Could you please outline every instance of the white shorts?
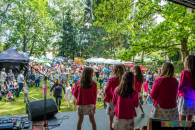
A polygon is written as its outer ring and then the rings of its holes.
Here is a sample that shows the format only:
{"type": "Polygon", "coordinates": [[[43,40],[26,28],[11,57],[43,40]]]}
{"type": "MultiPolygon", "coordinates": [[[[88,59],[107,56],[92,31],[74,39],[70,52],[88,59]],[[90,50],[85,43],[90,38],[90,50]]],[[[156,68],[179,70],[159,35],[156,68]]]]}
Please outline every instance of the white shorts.
{"type": "Polygon", "coordinates": [[[143,92],[144,97],[145,96],[148,96],[148,92],[143,92]]]}

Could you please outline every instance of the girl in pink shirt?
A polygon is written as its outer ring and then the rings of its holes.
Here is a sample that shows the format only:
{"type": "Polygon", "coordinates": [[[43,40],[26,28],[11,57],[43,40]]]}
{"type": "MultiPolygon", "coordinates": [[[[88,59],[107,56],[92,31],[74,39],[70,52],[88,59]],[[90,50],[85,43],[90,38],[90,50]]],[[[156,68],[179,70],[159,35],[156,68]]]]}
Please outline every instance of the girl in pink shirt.
{"type": "Polygon", "coordinates": [[[77,101],[78,109],[78,115],[77,130],[81,130],[81,126],[84,118],[84,115],[89,115],[89,118],[92,125],[92,129],[95,130],[96,130],[96,123],[94,117],[96,107],[97,91],[97,83],[92,80],[93,74],[93,69],[90,67],[85,67],[82,74],[81,79],[81,80],[76,82],[75,84],[75,88],[73,94],[77,101]]]}
{"type": "Polygon", "coordinates": [[[115,107],[115,105],[113,105],[112,100],[115,88],[118,87],[119,84],[125,71],[125,68],[123,64],[118,64],[120,65],[115,65],[114,69],[113,70],[114,74],[113,74],[114,76],[110,78],[109,77],[108,83],[105,89],[105,96],[106,96],[104,100],[106,102],[108,102],[107,107],[106,113],[109,115],[109,130],[115,130],[112,127],[113,118],[113,114],[115,107]]]}
{"type": "Polygon", "coordinates": [[[149,90],[148,85],[149,81],[146,81],[144,84],[143,90],[144,90],[143,94],[144,98],[144,106],[146,103],[146,99],[148,95],[149,90]]]}
{"type": "Polygon", "coordinates": [[[171,120],[178,120],[179,118],[178,110],[177,105],[176,98],[178,87],[178,82],[176,78],[174,78],[174,65],[169,62],[165,62],[162,67],[162,71],[159,78],[157,78],[154,82],[152,90],[150,94],[150,97],[154,100],[153,105],[152,111],[150,116],[151,118],[155,118],[171,120]]]}
{"type": "Polygon", "coordinates": [[[112,101],[113,104],[116,105],[114,112],[114,117],[113,121],[112,128],[116,130],[133,130],[134,128],[134,118],[137,116],[136,113],[135,107],[138,107],[139,101],[138,97],[138,93],[134,88],[134,74],[131,72],[126,72],[122,78],[120,85],[115,89],[112,101]]]}
{"type": "MultiPolygon", "coordinates": [[[[135,66],[134,73],[134,86],[138,93],[139,93],[139,97],[141,97],[141,90],[143,83],[143,78],[144,80],[143,75],[139,66],[135,66]]],[[[141,103],[139,101],[139,107],[141,110],[141,115],[144,116],[145,114],[142,107],[141,103]]]]}
{"type": "Polygon", "coordinates": [[[191,121],[192,119],[192,115],[195,116],[195,56],[191,55],[189,55],[189,56],[185,58],[184,65],[185,68],[187,68],[187,70],[182,71],[179,85],[178,94],[179,100],[178,104],[179,118],[180,121],[191,121]]]}

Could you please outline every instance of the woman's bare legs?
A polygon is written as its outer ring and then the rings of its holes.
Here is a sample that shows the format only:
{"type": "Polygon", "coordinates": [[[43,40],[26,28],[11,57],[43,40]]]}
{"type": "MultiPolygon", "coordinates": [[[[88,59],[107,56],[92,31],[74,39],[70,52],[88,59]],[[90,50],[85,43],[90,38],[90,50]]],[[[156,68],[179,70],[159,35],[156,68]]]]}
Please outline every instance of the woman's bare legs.
{"type": "Polygon", "coordinates": [[[146,105],[146,100],[147,96],[144,96],[144,105],[146,105]]]}
{"type": "Polygon", "coordinates": [[[139,107],[141,110],[141,114],[145,114],[142,107],[141,103],[139,101],[139,107]]]}
{"type": "Polygon", "coordinates": [[[82,123],[84,118],[84,115],[78,115],[77,130],[81,130],[82,123]]]}
{"type": "Polygon", "coordinates": [[[115,130],[112,128],[113,116],[109,115],[109,130],[115,130]]]}
{"type": "Polygon", "coordinates": [[[73,101],[73,111],[75,111],[76,103],[76,101],[73,101]]]}
{"type": "Polygon", "coordinates": [[[92,129],[94,130],[98,129],[96,128],[96,124],[95,120],[94,115],[89,115],[89,119],[92,125],[92,129]]]}
{"type": "MultiPolygon", "coordinates": [[[[187,116],[183,115],[179,115],[179,120],[182,121],[192,121],[192,115],[187,116]]],[[[195,118],[194,117],[194,119],[195,119],[195,118]]]]}

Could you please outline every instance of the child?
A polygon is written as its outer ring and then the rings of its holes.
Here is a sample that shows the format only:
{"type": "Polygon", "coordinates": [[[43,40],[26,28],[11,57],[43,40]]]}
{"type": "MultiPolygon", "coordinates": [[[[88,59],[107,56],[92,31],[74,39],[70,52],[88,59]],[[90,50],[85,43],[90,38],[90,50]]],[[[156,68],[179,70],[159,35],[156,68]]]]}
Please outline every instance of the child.
{"type": "Polygon", "coordinates": [[[178,74],[176,74],[176,78],[179,83],[180,83],[180,79],[178,74]]]}
{"type": "Polygon", "coordinates": [[[108,77],[106,72],[104,75],[103,82],[103,87],[105,84],[106,83],[108,82],[108,77]]]}
{"type": "Polygon", "coordinates": [[[152,75],[149,71],[148,75],[149,73],[149,84],[148,82],[150,91],[152,90],[153,80],[152,75]]]}
{"type": "Polygon", "coordinates": [[[7,95],[6,94],[6,99],[4,100],[9,101],[14,101],[16,99],[13,98],[13,94],[9,91],[7,95]]]}
{"type": "Polygon", "coordinates": [[[26,99],[27,97],[27,102],[29,102],[28,92],[28,88],[26,82],[24,82],[23,92],[24,94],[24,103],[26,103],[26,99]]]}
{"type": "Polygon", "coordinates": [[[69,82],[70,82],[70,87],[72,87],[73,79],[71,78],[69,82]]]}
{"type": "Polygon", "coordinates": [[[98,96],[97,94],[98,100],[98,102],[101,102],[102,94],[102,88],[101,86],[98,90],[98,96]]]}
{"type": "Polygon", "coordinates": [[[12,80],[11,83],[9,86],[9,88],[12,94],[13,94],[14,91],[15,95],[16,95],[16,93],[15,88],[12,80]]]}
{"type": "Polygon", "coordinates": [[[75,86],[75,90],[74,90],[73,94],[77,101],[78,109],[78,117],[77,130],[81,130],[81,126],[83,121],[84,115],[89,115],[89,119],[92,125],[92,129],[94,130],[98,129],[96,127],[96,123],[94,118],[97,95],[97,84],[92,80],[93,74],[93,69],[89,67],[85,67],[83,71],[83,73],[80,81],[76,82],[75,86]],[[87,79],[89,80],[86,80],[87,79]]]}
{"type": "Polygon", "coordinates": [[[144,106],[146,103],[146,97],[147,99],[149,89],[148,86],[149,81],[146,81],[144,84],[144,89],[143,87],[144,91],[143,93],[144,99],[144,106]]]}
{"type": "MultiPolygon", "coordinates": [[[[99,107],[105,106],[104,107],[105,110],[107,107],[107,105],[105,101],[103,99],[103,102],[99,107]]],[[[105,93],[103,93],[103,97],[105,98],[105,93]]]]}
{"type": "Polygon", "coordinates": [[[105,93],[105,89],[107,86],[107,81],[104,85],[104,91],[105,93]]]}
{"type": "Polygon", "coordinates": [[[44,79],[42,89],[43,96],[44,98],[44,94],[47,93],[47,88],[45,80],[44,79]]]}
{"type": "Polygon", "coordinates": [[[153,101],[150,96],[150,92],[147,97],[146,102],[149,104],[153,104],[153,101]]]}
{"type": "Polygon", "coordinates": [[[95,81],[97,84],[97,78],[94,72],[93,81],[95,81]]]}
{"type": "Polygon", "coordinates": [[[134,74],[131,72],[126,72],[123,76],[120,84],[119,87],[116,88],[113,95],[112,103],[116,106],[114,110],[114,117],[112,125],[112,128],[117,130],[119,129],[124,130],[128,129],[129,130],[133,130],[134,128],[134,119],[136,116],[136,112],[135,107],[138,107],[139,101],[138,97],[138,93],[134,88],[134,74]],[[129,110],[128,112],[125,110],[129,110]]]}
{"type": "MultiPolygon", "coordinates": [[[[41,74],[37,73],[35,75],[35,83],[36,89],[39,89],[40,78],[39,80],[40,76],[40,75],[41,74]]],[[[42,80],[42,82],[43,82],[43,81],[42,80]]]]}
{"type": "Polygon", "coordinates": [[[141,104],[142,106],[144,102],[142,99],[142,95],[141,97],[140,95],[139,100],[141,104]]]}
{"type": "Polygon", "coordinates": [[[73,94],[75,87],[76,86],[73,86],[71,91],[72,95],[71,99],[73,102],[73,111],[75,111],[76,101],[76,99],[73,94]]]}
{"type": "Polygon", "coordinates": [[[71,86],[70,88],[69,83],[67,83],[66,92],[65,97],[63,97],[67,100],[68,106],[69,107],[70,100],[70,96],[71,86]]]}

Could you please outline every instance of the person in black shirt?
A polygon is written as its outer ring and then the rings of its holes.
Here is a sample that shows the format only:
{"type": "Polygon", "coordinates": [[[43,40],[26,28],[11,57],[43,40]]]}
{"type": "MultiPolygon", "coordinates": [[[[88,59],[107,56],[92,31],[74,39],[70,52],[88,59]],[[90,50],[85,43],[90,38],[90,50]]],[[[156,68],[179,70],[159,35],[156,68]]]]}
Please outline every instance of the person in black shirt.
{"type": "Polygon", "coordinates": [[[50,94],[52,94],[52,90],[55,89],[54,94],[54,96],[56,100],[56,106],[57,104],[59,111],[60,109],[61,102],[62,96],[62,88],[64,92],[64,94],[66,94],[65,89],[65,88],[62,84],[60,79],[58,79],[54,85],[52,87],[50,91],[50,94]]]}

